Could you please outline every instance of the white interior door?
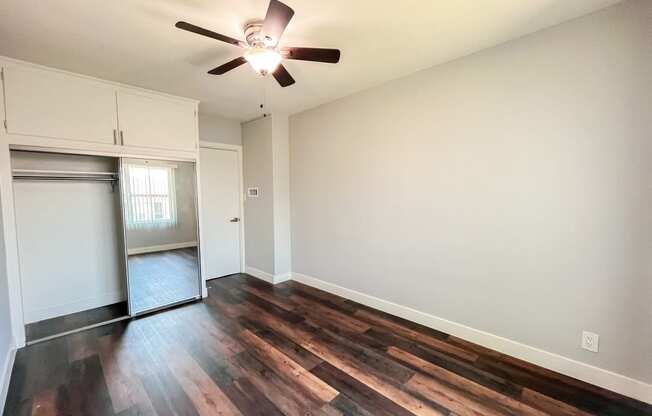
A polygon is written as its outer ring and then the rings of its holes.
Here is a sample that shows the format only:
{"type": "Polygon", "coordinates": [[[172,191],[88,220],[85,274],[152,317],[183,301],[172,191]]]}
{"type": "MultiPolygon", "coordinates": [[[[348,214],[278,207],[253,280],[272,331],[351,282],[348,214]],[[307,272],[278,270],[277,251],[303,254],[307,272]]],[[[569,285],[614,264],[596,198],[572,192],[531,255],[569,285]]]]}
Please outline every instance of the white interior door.
{"type": "Polygon", "coordinates": [[[206,279],[214,278],[241,272],[241,217],[240,192],[241,186],[239,153],[235,151],[207,148],[200,148],[200,172],[202,199],[202,241],[206,279]]]}

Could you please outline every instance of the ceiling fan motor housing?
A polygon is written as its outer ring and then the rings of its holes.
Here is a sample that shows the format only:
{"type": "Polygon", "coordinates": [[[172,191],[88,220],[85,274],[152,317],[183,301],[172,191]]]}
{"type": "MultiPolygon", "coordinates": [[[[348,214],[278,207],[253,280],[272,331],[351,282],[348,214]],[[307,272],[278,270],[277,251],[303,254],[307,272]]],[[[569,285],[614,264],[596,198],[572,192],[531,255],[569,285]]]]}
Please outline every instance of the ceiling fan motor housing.
{"type": "Polygon", "coordinates": [[[255,20],[247,23],[244,28],[244,34],[248,45],[253,48],[258,47],[262,47],[266,48],[275,46],[275,41],[271,37],[263,35],[262,31],[263,25],[263,21],[259,20],[255,20]]]}

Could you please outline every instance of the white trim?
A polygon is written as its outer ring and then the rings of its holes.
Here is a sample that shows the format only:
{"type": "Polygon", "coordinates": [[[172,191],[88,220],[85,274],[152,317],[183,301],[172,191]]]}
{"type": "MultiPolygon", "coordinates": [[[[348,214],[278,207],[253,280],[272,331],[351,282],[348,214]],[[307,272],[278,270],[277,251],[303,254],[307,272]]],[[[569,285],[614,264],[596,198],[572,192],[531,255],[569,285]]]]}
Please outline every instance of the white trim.
{"type": "Polygon", "coordinates": [[[174,169],[178,169],[178,165],[165,160],[157,160],[143,159],[139,158],[131,160],[131,157],[130,160],[124,164],[129,165],[148,166],[153,167],[162,167],[174,169]]]}
{"type": "Polygon", "coordinates": [[[452,335],[477,344],[560,373],[604,388],[641,401],[652,404],[652,386],[641,381],[546,351],[473,328],[385,300],[299,273],[292,272],[292,279],[296,281],[325,291],[382,311],[452,335]]]}
{"type": "Polygon", "coordinates": [[[198,247],[198,241],[190,241],[188,242],[174,243],[168,244],[151,246],[143,247],[128,249],[127,251],[128,255],[132,255],[150,253],[164,251],[172,250],[191,247],[198,247]]]}
{"type": "MultiPolygon", "coordinates": [[[[239,176],[239,208],[240,228],[239,232],[240,244],[240,272],[244,272],[246,270],[245,249],[245,229],[245,217],[244,202],[245,198],[244,185],[243,154],[243,149],[242,145],[237,145],[205,141],[199,141],[200,149],[202,148],[215,150],[234,151],[238,154],[239,176]]],[[[204,280],[210,280],[217,277],[208,277],[206,276],[204,280]]],[[[199,151],[198,160],[199,161],[201,153],[199,151]]]]}
{"type": "Polygon", "coordinates": [[[164,150],[162,149],[145,148],[133,146],[123,146],[94,143],[64,139],[47,138],[34,136],[25,136],[6,134],[5,139],[12,150],[20,150],[87,155],[129,158],[141,158],[171,161],[187,161],[194,162],[197,158],[197,151],[164,150]]]}
{"type": "MultiPolygon", "coordinates": [[[[203,231],[202,191],[200,169],[201,171],[200,152],[198,147],[196,152],[195,173],[195,198],[197,222],[197,234],[199,241],[205,241],[203,231]]],[[[206,249],[202,243],[199,247],[199,263],[201,286],[201,298],[205,298],[208,297],[208,290],[206,282],[205,263],[206,253],[206,249]]],[[[199,143],[199,136],[198,117],[196,112],[197,130],[196,132],[197,136],[197,143],[199,143]]]]}
{"type": "Polygon", "coordinates": [[[2,373],[0,373],[0,413],[4,412],[4,409],[9,388],[11,377],[12,372],[15,359],[16,350],[14,341],[11,339],[9,347],[10,347],[4,360],[2,369],[2,373]]]}
{"type": "MultiPolygon", "coordinates": [[[[0,128],[0,193],[2,216],[2,222],[4,229],[4,241],[6,260],[6,270],[8,286],[11,324],[15,348],[22,348],[25,344],[25,331],[23,319],[23,312],[22,291],[20,275],[20,267],[18,253],[18,244],[15,218],[14,199],[9,146],[7,145],[8,137],[4,128],[0,128]]],[[[3,83],[0,83],[0,115],[5,116],[3,83]]]]}
{"type": "MultiPolygon", "coordinates": [[[[200,171],[201,167],[200,163],[199,138],[199,111],[197,106],[195,112],[195,149],[196,159],[194,167],[195,171],[195,205],[197,237],[200,242],[205,241],[203,238],[203,225],[202,202],[201,178],[200,171]]],[[[199,255],[199,266],[201,293],[201,298],[205,298],[208,297],[208,290],[205,273],[205,250],[203,244],[199,244],[198,257],[199,255]]]]}
{"type": "Polygon", "coordinates": [[[199,141],[200,148],[206,148],[222,150],[238,151],[241,152],[242,150],[242,145],[238,145],[216,142],[209,141],[203,140],[199,141]]]}
{"type": "Polygon", "coordinates": [[[288,273],[273,275],[269,273],[263,271],[249,266],[247,266],[245,270],[247,274],[269,283],[276,285],[281,283],[292,279],[292,274],[288,273]]]}
{"type": "Polygon", "coordinates": [[[243,156],[243,150],[242,146],[239,146],[239,150],[237,150],[239,157],[240,183],[239,195],[240,209],[240,236],[241,258],[241,271],[244,271],[246,267],[246,260],[245,227],[245,220],[246,222],[244,204],[245,200],[244,187],[244,179],[243,156]]]}

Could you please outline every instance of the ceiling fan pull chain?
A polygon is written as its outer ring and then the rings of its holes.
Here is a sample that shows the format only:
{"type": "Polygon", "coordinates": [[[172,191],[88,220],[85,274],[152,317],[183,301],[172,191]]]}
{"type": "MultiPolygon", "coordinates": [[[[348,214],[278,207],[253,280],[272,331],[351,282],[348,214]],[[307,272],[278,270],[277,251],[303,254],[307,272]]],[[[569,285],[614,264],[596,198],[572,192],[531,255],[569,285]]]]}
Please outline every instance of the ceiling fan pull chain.
{"type": "Polygon", "coordinates": [[[265,81],[265,77],[261,77],[262,86],[261,91],[260,109],[263,117],[267,116],[266,115],[266,96],[265,81]]]}
{"type": "Polygon", "coordinates": [[[271,114],[271,109],[268,101],[269,95],[268,86],[270,77],[263,77],[263,83],[264,103],[264,112],[263,110],[264,115],[268,115],[271,114]]]}

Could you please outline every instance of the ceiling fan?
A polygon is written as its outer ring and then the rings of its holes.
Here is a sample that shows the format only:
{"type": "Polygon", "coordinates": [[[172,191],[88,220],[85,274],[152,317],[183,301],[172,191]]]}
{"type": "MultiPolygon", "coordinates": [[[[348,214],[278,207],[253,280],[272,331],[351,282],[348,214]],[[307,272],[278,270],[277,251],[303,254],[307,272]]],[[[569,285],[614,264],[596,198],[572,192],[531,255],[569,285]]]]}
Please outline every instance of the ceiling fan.
{"type": "Polygon", "coordinates": [[[301,60],[336,64],[340,60],[340,51],[336,49],[293,47],[279,47],[279,40],[294,14],[293,9],[278,0],[270,0],[266,16],[263,21],[258,20],[247,23],[244,28],[245,42],[181,21],[175,23],[177,28],[215,39],[246,49],[244,55],[211,70],[207,73],[214,75],[221,75],[248,62],[256,72],[264,76],[270,73],[283,88],[296,83],[293,78],[281,63],[283,59],[301,60]]]}

